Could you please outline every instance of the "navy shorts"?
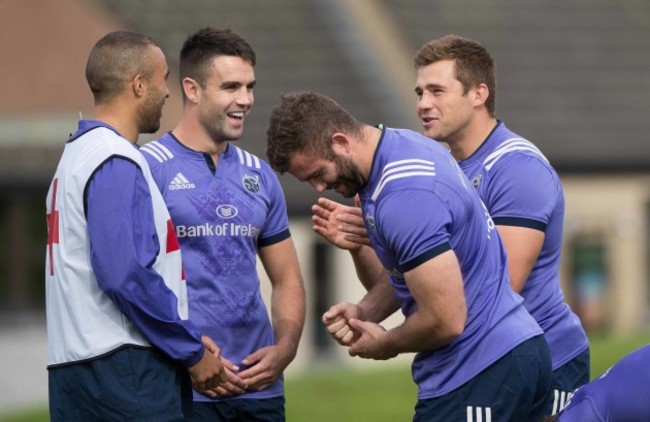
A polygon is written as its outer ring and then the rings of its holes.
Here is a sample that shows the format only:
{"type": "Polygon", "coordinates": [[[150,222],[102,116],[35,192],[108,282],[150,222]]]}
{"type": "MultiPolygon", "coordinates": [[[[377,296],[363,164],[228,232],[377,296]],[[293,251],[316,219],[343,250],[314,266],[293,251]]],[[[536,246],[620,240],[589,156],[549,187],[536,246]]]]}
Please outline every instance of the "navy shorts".
{"type": "Polygon", "coordinates": [[[539,335],[523,342],[465,384],[449,393],[439,397],[418,400],[415,410],[414,422],[442,421],[483,422],[512,422],[541,421],[548,406],[549,394],[551,387],[552,368],[549,348],[543,336],[539,335]]]}
{"type": "Polygon", "coordinates": [[[78,363],[50,368],[48,372],[49,384],[49,402],[51,422],[81,422],[108,421],[169,422],[184,421],[192,406],[191,383],[186,369],[179,366],[156,350],[127,347],[101,357],[78,363]]]}
{"type": "Polygon", "coordinates": [[[231,399],[214,402],[194,402],[193,411],[193,415],[187,420],[194,422],[208,421],[213,422],[285,422],[285,400],[284,396],[280,396],[266,399],[231,399]]]}
{"type": "Polygon", "coordinates": [[[551,396],[551,401],[547,415],[554,415],[564,408],[575,390],[579,387],[586,384],[590,381],[590,352],[588,347],[586,350],[553,372],[551,396]]]}

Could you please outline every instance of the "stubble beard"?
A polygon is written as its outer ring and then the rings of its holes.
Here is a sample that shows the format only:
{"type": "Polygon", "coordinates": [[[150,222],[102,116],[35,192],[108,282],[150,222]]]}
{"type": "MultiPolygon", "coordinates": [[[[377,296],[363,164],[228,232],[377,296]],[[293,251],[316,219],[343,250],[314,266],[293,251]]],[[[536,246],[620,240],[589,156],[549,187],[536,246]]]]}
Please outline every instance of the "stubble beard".
{"type": "Polygon", "coordinates": [[[360,173],[358,166],[351,160],[345,160],[335,156],[333,160],[336,165],[339,174],[336,183],[341,186],[345,187],[345,191],[338,191],[343,197],[348,198],[354,197],[363,187],[365,183],[360,173]]]}
{"type": "Polygon", "coordinates": [[[201,123],[212,140],[219,142],[236,141],[240,139],[243,134],[243,121],[242,123],[242,127],[235,135],[234,131],[228,130],[226,121],[227,117],[220,114],[218,118],[203,118],[201,123]]]}
{"type": "Polygon", "coordinates": [[[139,107],[139,133],[151,134],[157,132],[160,128],[163,105],[164,107],[165,98],[158,100],[152,93],[143,104],[139,107]]]}

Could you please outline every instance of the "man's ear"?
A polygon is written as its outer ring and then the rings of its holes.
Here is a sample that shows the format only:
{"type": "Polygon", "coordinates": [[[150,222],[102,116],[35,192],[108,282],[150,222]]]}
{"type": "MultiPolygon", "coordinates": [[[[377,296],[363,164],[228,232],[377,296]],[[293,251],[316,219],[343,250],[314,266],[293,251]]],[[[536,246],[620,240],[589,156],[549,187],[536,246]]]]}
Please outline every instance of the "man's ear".
{"type": "Polygon", "coordinates": [[[341,132],[337,132],[332,135],[330,140],[332,144],[332,151],[342,154],[344,153],[347,154],[350,152],[350,141],[349,136],[341,132]]]}
{"type": "Polygon", "coordinates": [[[133,93],[136,98],[139,98],[145,95],[146,87],[146,81],[141,74],[136,74],[131,81],[131,86],[133,93]]]}
{"type": "Polygon", "coordinates": [[[488,98],[490,93],[489,89],[486,84],[482,83],[475,88],[474,89],[474,106],[479,106],[485,104],[488,98]]]}
{"type": "Polygon", "coordinates": [[[186,98],[190,102],[196,104],[198,103],[200,96],[200,87],[197,81],[189,77],[185,77],[182,81],[182,88],[186,98]]]}

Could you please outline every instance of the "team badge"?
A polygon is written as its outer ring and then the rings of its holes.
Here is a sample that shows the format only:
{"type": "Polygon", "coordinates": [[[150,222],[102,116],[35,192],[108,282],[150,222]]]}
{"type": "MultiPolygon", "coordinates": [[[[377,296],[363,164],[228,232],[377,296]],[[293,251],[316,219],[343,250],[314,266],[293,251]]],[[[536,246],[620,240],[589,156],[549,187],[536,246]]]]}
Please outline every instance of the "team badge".
{"type": "Polygon", "coordinates": [[[256,193],[259,192],[260,188],[259,176],[256,176],[244,175],[242,181],[245,188],[252,193],[256,193]]]}
{"type": "Polygon", "coordinates": [[[471,182],[474,187],[477,188],[479,187],[482,177],[481,173],[473,178],[471,182]]]}
{"type": "Polygon", "coordinates": [[[223,205],[219,205],[216,209],[216,214],[221,218],[226,219],[230,219],[236,217],[238,213],[238,209],[233,205],[227,204],[221,204],[223,205]]]}

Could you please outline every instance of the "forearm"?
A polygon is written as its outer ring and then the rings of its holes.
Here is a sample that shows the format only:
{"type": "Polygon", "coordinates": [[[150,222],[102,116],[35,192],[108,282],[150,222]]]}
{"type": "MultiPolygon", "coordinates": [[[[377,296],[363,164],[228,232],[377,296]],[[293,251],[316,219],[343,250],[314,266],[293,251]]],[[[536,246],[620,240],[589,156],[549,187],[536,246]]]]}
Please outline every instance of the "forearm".
{"type": "Polygon", "coordinates": [[[387,350],[391,350],[394,354],[407,353],[414,353],[433,350],[437,349],[447,344],[462,334],[462,330],[438,318],[423,315],[423,313],[416,311],[401,324],[393,329],[388,330],[384,339],[387,350]]]}
{"type": "Polygon", "coordinates": [[[305,297],[304,290],[301,279],[299,277],[290,282],[285,282],[278,286],[274,286],[271,299],[272,317],[272,323],[275,335],[275,343],[284,350],[292,360],[295,356],[303,329],[305,318],[305,297]]]}
{"type": "Polygon", "coordinates": [[[371,287],[365,296],[359,301],[358,305],[362,319],[366,321],[379,323],[399,309],[399,302],[395,294],[394,288],[390,284],[388,277],[384,271],[384,277],[376,280],[371,287]]]}
{"type": "Polygon", "coordinates": [[[455,253],[449,250],[425,262],[404,274],[407,286],[412,295],[416,305],[413,312],[409,314],[401,325],[389,331],[386,337],[387,347],[399,353],[433,350],[445,345],[463,333],[467,319],[467,308],[461,272],[455,253]]]}
{"type": "Polygon", "coordinates": [[[370,291],[375,284],[379,284],[388,279],[385,269],[373,249],[367,246],[363,246],[358,249],[350,250],[350,252],[356,272],[358,278],[367,291],[370,291]]]}

